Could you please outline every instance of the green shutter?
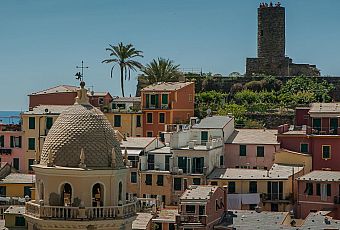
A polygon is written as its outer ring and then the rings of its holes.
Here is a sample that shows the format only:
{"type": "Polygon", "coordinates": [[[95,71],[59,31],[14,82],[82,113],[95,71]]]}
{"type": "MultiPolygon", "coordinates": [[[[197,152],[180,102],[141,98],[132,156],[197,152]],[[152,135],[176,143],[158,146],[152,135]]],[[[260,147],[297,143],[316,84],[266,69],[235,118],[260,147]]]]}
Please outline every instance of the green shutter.
{"type": "Polygon", "coordinates": [[[0,147],[4,147],[4,136],[2,136],[4,135],[0,136],[0,147]]]}
{"type": "Polygon", "coordinates": [[[13,148],[14,146],[14,136],[10,136],[10,147],[13,148]]]}
{"type": "Polygon", "coordinates": [[[35,138],[28,138],[28,150],[35,150],[35,138]]]}
{"type": "Polygon", "coordinates": [[[301,143],[300,148],[301,153],[308,153],[308,144],[306,143],[301,143]]]}
{"type": "Polygon", "coordinates": [[[114,115],[114,127],[121,127],[121,115],[114,115]]]}
{"type": "Polygon", "coordinates": [[[240,156],[246,156],[246,145],[240,145],[240,156]]]}
{"type": "Polygon", "coordinates": [[[158,108],[159,108],[159,96],[157,93],[155,96],[155,107],[158,108]]]}
{"type": "Polygon", "coordinates": [[[53,118],[51,117],[46,117],[46,129],[50,129],[52,127],[53,123],[53,118]]]}
{"type": "Polygon", "coordinates": [[[150,96],[149,94],[146,94],[146,106],[144,107],[149,108],[150,96]]]}
{"type": "Polygon", "coordinates": [[[19,146],[17,147],[21,148],[22,146],[22,138],[23,137],[19,136],[19,146]]]}
{"type": "Polygon", "coordinates": [[[201,142],[207,142],[208,140],[208,131],[201,131],[201,142]]]}
{"type": "Polygon", "coordinates": [[[29,117],[29,129],[35,129],[35,117],[29,117]]]}
{"type": "Polygon", "coordinates": [[[168,94],[162,94],[162,104],[168,104],[168,94]]]}

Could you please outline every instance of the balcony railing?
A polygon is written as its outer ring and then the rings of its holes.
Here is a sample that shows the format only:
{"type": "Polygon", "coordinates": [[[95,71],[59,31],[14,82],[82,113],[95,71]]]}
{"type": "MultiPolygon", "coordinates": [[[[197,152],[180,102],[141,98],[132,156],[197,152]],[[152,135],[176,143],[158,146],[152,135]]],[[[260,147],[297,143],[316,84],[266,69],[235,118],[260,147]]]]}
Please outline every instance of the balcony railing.
{"type": "Polygon", "coordinates": [[[33,216],[37,218],[46,219],[53,219],[76,220],[82,220],[105,219],[120,219],[130,217],[135,215],[136,209],[136,202],[135,202],[120,206],[114,206],[92,207],[78,207],[56,206],[44,206],[31,202],[26,202],[26,214],[33,216]]]}
{"type": "Polygon", "coordinates": [[[290,194],[286,196],[282,193],[263,193],[262,195],[262,199],[265,203],[266,201],[269,202],[289,202],[291,201],[293,197],[292,198],[292,194],[290,194]]]}
{"type": "Polygon", "coordinates": [[[176,223],[177,225],[190,224],[197,224],[206,225],[207,219],[206,221],[207,217],[206,215],[186,215],[181,214],[181,215],[176,216],[176,223]]]}

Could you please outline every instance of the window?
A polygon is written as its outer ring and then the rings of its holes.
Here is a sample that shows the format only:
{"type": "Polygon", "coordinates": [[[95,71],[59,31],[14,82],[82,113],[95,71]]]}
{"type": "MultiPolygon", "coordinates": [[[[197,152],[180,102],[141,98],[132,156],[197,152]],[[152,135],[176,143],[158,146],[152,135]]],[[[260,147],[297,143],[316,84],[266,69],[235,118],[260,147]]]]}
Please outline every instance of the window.
{"type": "Polygon", "coordinates": [[[98,99],[98,103],[99,105],[103,105],[104,103],[104,98],[103,97],[99,97],[98,99]]]}
{"type": "Polygon", "coordinates": [[[240,145],[240,152],[239,150],[240,156],[246,156],[246,145],[240,145]]]}
{"type": "Polygon", "coordinates": [[[13,167],[17,170],[19,170],[19,158],[13,158],[13,167]]]}
{"type": "Polygon", "coordinates": [[[234,181],[229,181],[228,184],[228,193],[230,194],[234,194],[236,191],[236,185],[234,181]]]}
{"type": "Polygon", "coordinates": [[[46,129],[51,129],[51,128],[53,124],[53,118],[51,117],[46,117],[46,129]]]}
{"type": "Polygon", "coordinates": [[[25,226],[26,225],[25,220],[26,219],[22,216],[15,216],[15,226],[25,226]]]}
{"type": "Polygon", "coordinates": [[[28,162],[28,169],[29,171],[33,171],[32,165],[34,164],[34,159],[29,159],[28,162]]]}
{"type": "Polygon", "coordinates": [[[316,186],[316,194],[317,196],[321,196],[321,188],[320,183],[317,183],[316,186]]]}
{"type": "Polygon", "coordinates": [[[182,178],[174,178],[174,190],[177,191],[181,191],[182,189],[182,178]]]}
{"type": "Polygon", "coordinates": [[[145,183],[147,185],[152,185],[152,174],[146,174],[146,178],[145,183]]]}
{"type": "Polygon", "coordinates": [[[193,185],[200,185],[201,179],[199,178],[193,178],[193,185]]]}
{"type": "Polygon", "coordinates": [[[204,161],[204,157],[196,157],[192,159],[192,172],[193,174],[197,173],[201,174],[203,173],[204,161]]]}
{"type": "Polygon", "coordinates": [[[187,157],[178,157],[178,168],[183,170],[183,173],[187,173],[187,157]]]}
{"type": "Polygon", "coordinates": [[[186,213],[189,213],[194,214],[195,212],[195,205],[186,205],[186,213]]]}
{"type": "Polygon", "coordinates": [[[249,184],[249,193],[257,193],[257,182],[255,181],[250,181],[249,184]]]}
{"type": "Polygon", "coordinates": [[[130,164],[132,168],[137,168],[138,167],[139,157],[137,156],[128,156],[128,160],[130,161],[130,164]]]}
{"type": "Polygon", "coordinates": [[[322,145],[322,158],[325,159],[330,159],[331,157],[331,146],[329,145],[322,145]]]}
{"type": "Polygon", "coordinates": [[[121,115],[114,115],[114,127],[121,127],[121,115]]]}
{"type": "Polygon", "coordinates": [[[313,122],[312,120],[313,124],[311,125],[313,125],[313,129],[317,131],[321,131],[321,119],[319,118],[313,118],[313,122]]]}
{"type": "Polygon", "coordinates": [[[0,138],[0,147],[4,147],[4,135],[1,135],[0,138]]]}
{"type": "Polygon", "coordinates": [[[199,208],[199,215],[205,215],[205,206],[204,205],[200,205],[199,208]]]}
{"type": "Polygon", "coordinates": [[[300,146],[300,152],[303,153],[308,153],[309,145],[308,143],[301,143],[300,146]]]}
{"type": "Polygon", "coordinates": [[[224,156],[222,155],[220,155],[220,167],[224,166],[224,156]]]}
{"type": "Polygon", "coordinates": [[[28,150],[35,150],[35,138],[28,138],[28,150]]]}
{"type": "Polygon", "coordinates": [[[35,117],[29,117],[29,129],[35,129],[35,117]]]}
{"type": "Polygon", "coordinates": [[[130,182],[133,183],[137,183],[137,172],[131,172],[130,175],[130,182]]]}
{"type": "Polygon", "coordinates": [[[165,123],[165,113],[159,113],[159,123],[162,123],[160,124],[165,123]]]}
{"type": "Polygon", "coordinates": [[[151,131],[147,131],[147,137],[152,137],[153,136],[153,132],[151,131]]]}
{"type": "Polygon", "coordinates": [[[147,113],[147,122],[148,124],[152,124],[153,122],[153,114],[151,113],[147,113]]]}
{"type": "Polygon", "coordinates": [[[249,204],[249,210],[255,210],[257,205],[258,204],[249,204]]]}
{"type": "Polygon", "coordinates": [[[24,196],[29,196],[31,199],[31,188],[33,187],[29,186],[24,186],[24,196]]]}
{"type": "Polygon", "coordinates": [[[151,94],[153,95],[151,95],[151,99],[150,102],[151,100],[150,107],[155,107],[153,108],[157,107],[158,101],[158,95],[151,94]]]}
{"type": "Polygon", "coordinates": [[[304,193],[308,195],[313,195],[313,184],[311,183],[306,183],[306,185],[304,193]]]}
{"type": "Polygon", "coordinates": [[[155,162],[154,157],[155,159],[154,154],[148,154],[148,159],[147,157],[148,165],[148,170],[154,170],[154,164],[155,162]]]}
{"type": "Polygon", "coordinates": [[[257,146],[257,157],[264,157],[264,146],[257,146]]]}
{"type": "Polygon", "coordinates": [[[169,223],[169,230],[175,230],[175,224],[173,223],[169,223]]]}
{"type": "Polygon", "coordinates": [[[159,186],[163,186],[163,184],[164,176],[162,175],[157,175],[157,185],[159,186]]]}
{"type": "Polygon", "coordinates": [[[216,185],[218,185],[217,181],[211,181],[210,185],[218,186],[216,185]]]}
{"type": "Polygon", "coordinates": [[[0,196],[2,197],[6,197],[6,186],[0,186],[0,196]]]}
{"type": "Polygon", "coordinates": [[[149,108],[150,107],[149,103],[150,105],[150,95],[148,94],[145,95],[146,103],[146,108],[149,108]]]}
{"type": "Polygon", "coordinates": [[[168,105],[169,101],[168,103],[168,94],[162,94],[162,105],[168,105]]]}
{"type": "Polygon", "coordinates": [[[141,115],[137,115],[136,118],[136,127],[141,127],[141,115]]]}
{"type": "Polygon", "coordinates": [[[172,156],[165,156],[165,170],[168,171],[170,170],[170,157],[172,156]]]}
{"type": "Polygon", "coordinates": [[[192,94],[190,94],[188,95],[189,99],[189,102],[192,102],[193,101],[193,97],[192,94]]]}
{"type": "Polygon", "coordinates": [[[204,143],[208,141],[208,131],[201,131],[201,142],[204,143]]]}
{"type": "Polygon", "coordinates": [[[326,194],[327,192],[327,196],[331,196],[331,184],[327,184],[326,186],[327,190],[326,194]]]}
{"type": "Polygon", "coordinates": [[[18,147],[16,148],[21,148],[22,142],[22,137],[20,136],[10,136],[10,146],[11,148],[18,147]]]}

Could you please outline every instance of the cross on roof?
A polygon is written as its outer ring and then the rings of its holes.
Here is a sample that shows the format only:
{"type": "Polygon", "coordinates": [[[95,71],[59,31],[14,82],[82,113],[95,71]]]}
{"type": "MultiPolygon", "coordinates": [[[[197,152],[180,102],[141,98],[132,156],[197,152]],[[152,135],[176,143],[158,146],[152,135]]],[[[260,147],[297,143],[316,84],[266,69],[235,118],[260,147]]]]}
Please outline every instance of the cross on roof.
{"type": "Polygon", "coordinates": [[[84,66],[83,62],[84,63],[82,60],[81,65],[82,66],[76,66],[76,68],[80,68],[81,69],[81,73],[79,72],[78,71],[75,75],[77,80],[79,80],[81,83],[83,80],[84,75],[83,73],[84,69],[89,68],[88,66],[84,66]]]}

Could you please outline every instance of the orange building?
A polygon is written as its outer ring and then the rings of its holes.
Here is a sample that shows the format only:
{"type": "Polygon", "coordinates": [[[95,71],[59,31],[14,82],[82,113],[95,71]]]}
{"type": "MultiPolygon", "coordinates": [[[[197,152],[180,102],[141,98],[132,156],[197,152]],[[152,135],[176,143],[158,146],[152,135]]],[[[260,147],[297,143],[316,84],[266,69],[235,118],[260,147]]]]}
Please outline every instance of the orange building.
{"type": "Polygon", "coordinates": [[[193,82],[160,82],[146,87],[141,90],[143,122],[143,135],[149,137],[156,136],[160,136],[160,133],[165,130],[165,124],[187,123],[194,114],[194,101],[195,91],[193,82]]]}

